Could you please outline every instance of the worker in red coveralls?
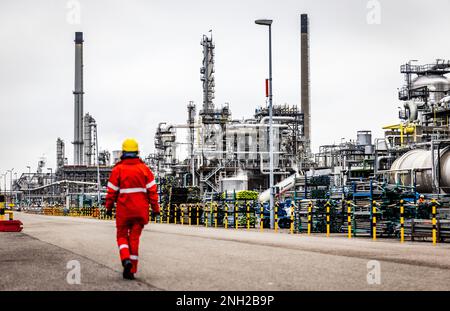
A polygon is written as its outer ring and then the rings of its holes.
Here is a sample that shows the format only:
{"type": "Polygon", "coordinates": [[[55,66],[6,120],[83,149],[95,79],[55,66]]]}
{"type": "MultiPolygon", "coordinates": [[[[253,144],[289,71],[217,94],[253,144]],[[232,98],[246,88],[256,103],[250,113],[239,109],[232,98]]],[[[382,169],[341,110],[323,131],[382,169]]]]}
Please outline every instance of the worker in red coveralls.
{"type": "Polygon", "coordinates": [[[149,223],[149,204],[154,214],[159,214],[160,210],[158,202],[157,186],[152,172],[139,157],[139,152],[138,143],[133,139],[126,139],[123,143],[121,161],[116,164],[112,170],[107,187],[106,205],[107,215],[111,216],[114,203],[116,203],[116,217],[117,239],[120,255],[123,267],[123,278],[133,280],[134,275],[137,271],[138,259],[138,252],[140,236],[144,226],[149,223]]]}

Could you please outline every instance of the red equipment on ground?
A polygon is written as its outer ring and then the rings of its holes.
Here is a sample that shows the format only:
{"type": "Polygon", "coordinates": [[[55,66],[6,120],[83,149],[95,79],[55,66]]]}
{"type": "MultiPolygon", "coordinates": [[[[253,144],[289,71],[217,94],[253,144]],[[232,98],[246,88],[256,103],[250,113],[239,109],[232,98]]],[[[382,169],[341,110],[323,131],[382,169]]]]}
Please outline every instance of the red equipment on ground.
{"type": "Polygon", "coordinates": [[[0,220],[0,232],[21,232],[23,229],[23,223],[19,220],[0,220]]]}

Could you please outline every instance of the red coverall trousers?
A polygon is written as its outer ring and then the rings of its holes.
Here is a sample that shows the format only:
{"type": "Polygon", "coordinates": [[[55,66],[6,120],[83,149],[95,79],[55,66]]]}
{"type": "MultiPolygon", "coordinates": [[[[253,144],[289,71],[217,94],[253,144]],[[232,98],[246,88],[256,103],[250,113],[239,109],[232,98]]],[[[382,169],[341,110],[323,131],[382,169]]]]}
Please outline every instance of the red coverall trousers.
{"type": "Polygon", "coordinates": [[[131,272],[136,274],[137,270],[139,250],[139,246],[140,236],[144,226],[142,224],[132,221],[130,221],[125,224],[121,225],[117,227],[117,241],[119,249],[121,262],[122,261],[129,258],[132,263],[132,268],[131,272]]]}

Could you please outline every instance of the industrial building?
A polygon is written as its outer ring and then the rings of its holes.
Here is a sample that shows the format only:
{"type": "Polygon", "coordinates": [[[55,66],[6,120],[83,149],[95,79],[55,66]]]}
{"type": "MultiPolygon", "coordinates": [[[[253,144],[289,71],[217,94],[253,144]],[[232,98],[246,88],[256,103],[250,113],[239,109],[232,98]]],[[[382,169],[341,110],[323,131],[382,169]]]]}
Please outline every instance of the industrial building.
{"type": "MultiPolygon", "coordinates": [[[[342,208],[349,198],[360,208],[360,216],[369,219],[372,215],[372,200],[384,200],[387,207],[401,197],[416,202],[420,194],[424,194],[430,199],[435,198],[445,203],[449,201],[450,187],[450,131],[449,127],[450,105],[450,61],[439,59],[430,64],[412,64],[412,60],[399,67],[406,83],[399,89],[398,99],[401,104],[395,124],[384,126],[385,137],[374,138],[370,129],[355,129],[355,139],[334,144],[320,146],[317,152],[311,152],[311,126],[309,24],[308,15],[301,13],[299,21],[300,93],[301,102],[297,104],[273,106],[273,152],[275,195],[280,205],[290,200],[304,210],[306,201],[335,200],[342,208]]],[[[155,152],[146,156],[145,161],[154,172],[158,182],[162,207],[170,208],[171,204],[217,202],[234,196],[238,192],[248,190],[258,192],[258,200],[253,203],[267,206],[270,197],[269,164],[269,111],[267,103],[255,104],[255,114],[243,119],[233,119],[230,103],[215,103],[215,74],[215,43],[211,34],[202,36],[200,44],[202,49],[200,76],[203,92],[203,101],[200,106],[190,101],[186,107],[186,124],[171,124],[169,120],[161,120],[156,129],[155,152]]],[[[83,33],[77,32],[75,36],[74,141],[74,159],[71,165],[65,156],[65,144],[61,137],[57,139],[57,168],[44,173],[45,159],[40,160],[37,172],[23,174],[14,184],[13,199],[27,205],[92,206],[101,205],[108,177],[113,165],[120,157],[120,152],[98,151],[97,124],[92,115],[84,113],[83,64],[83,33]]]]}

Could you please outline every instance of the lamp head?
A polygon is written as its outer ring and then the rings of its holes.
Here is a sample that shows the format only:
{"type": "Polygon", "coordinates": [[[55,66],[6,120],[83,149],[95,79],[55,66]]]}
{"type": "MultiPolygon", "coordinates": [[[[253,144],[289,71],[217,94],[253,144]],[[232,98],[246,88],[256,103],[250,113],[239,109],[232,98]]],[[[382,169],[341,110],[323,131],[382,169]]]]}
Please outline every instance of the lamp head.
{"type": "Polygon", "coordinates": [[[255,20],[255,24],[262,25],[270,26],[271,25],[273,21],[268,19],[257,19],[259,20],[255,20]]]}

